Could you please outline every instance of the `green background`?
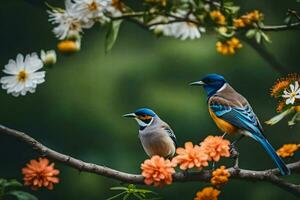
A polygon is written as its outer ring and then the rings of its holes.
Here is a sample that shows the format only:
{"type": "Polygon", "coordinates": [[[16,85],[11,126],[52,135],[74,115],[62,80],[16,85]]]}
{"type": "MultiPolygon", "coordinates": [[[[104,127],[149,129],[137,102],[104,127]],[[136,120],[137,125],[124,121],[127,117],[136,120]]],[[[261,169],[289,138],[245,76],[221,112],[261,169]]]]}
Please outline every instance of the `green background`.
{"type": "MultiPolygon", "coordinates": [[[[38,86],[36,93],[17,98],[7,94],[4,90],[0,90],[0,124],[26,132],[46,145],[56,150],[86,161],[107,166],[130,173],[140,173],[140,164],[147,158],[137,137],[138,129],[135,121],[120,117],[126,113],[131,112],[140,107],[149,107],[158,113],[160,117],[169,123],[175,132],[180,147],[187,141],[199,142],[209,134],[222,135],[208,115],[205,94],[201,88],[189,87],[187,83],[199,79],[207,73],[218,73],[224,75],[231,85],[247,98],[262,122],[275,115],[276,101],[269,96],[269,88],[280,75],[251,48],[246,45],[234,56],[223,57],[215,51],[216,35],[206,34],[199,40],[189,41],[181,41],[170,38],[157,38],[149,32],[131,23],[123,23],[118,40],[112,51],[105,56],[104,49],[105,30],[97,25],[91,30],[85,31],[82,43],[82,49],[79,53],[69,56],[58,55],[58,62],[52,69],[47,69],[46,82],[38,86]]],[[[2,69],[9,59],[14,59],[18,53],[26,54],[44,49],[56,48],[57,41],[51,31],[53,27],[49,22],[42,1],[34,0],[11,0],[1,2],[0,11],[1,28],[0,35],[0,64],[2,69]]],[[[42,200],[62,199],[67,200],[73,199],[98,200],[112,196],[117,193],[109,191],[109,187],[119,185],[119,182],[103,177],[78,171],[57,163],[56,167],[61,171],[61,183],[52,191],[42,189],[33,193],[42,200]]],[[[14,178],[22,180],[21,169],[29,160],[38,156],[32,149],[11,137],[0,135],[0,177],[9,179],[14,178]]],[[[219,199],[241,199],[245,200],[258,199],[297,199],[293,195],[268,183],[231,180],[223,189],[219,199]]],[[[270,33],[272,43],[267,46],[289,72],[299,72],[299,44],[300,34],[296,31],[270,33]]],[[[236,2],[245,10],[259,9],[264,12],[266,24],[282,24],[287,8],[300,8],[294,0],[290,1],[253,0],[236,2]]],[[[273,163],[259,145],[247,137],[238,146],[240,153],[240,167],[255,170],[261,170],[274,167],[273,163]]],[[[264,125],[265,133],[276,149],[284,143],[300,142],[299,124],[290,129],[284,120],[272,127],[264,125]]],[[[193,199],[196,192],[208,184],[199,182],[175,183],[162,189],[155,189],[165,199],[193,199]]],[[[299,174],[286,178],[299,184],[299,174]]],[[[229,158],[224,162],[228,167],[233,164],[229,158]]],[[[60,5],[61,1],[53,0],[51,4],[60,5]]],[[[299,154],[295,157],[299,159],[299,154]]]]}

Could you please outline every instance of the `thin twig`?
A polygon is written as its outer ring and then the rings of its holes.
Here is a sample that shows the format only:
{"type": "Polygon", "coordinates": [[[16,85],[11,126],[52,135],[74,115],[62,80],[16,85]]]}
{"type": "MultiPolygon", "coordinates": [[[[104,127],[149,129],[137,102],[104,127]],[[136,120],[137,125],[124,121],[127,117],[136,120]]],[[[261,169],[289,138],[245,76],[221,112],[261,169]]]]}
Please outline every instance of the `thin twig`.
{"type": "MultiPolygon", "coordinates": [[[[140,184],[144,184],[144,176],[136,174],[131,174],[123,172],[100,165],[89,163],[83,161],[61,153],[55,151],[38,142],[38,141],[24,133],[19,131],[8,128],[4,126],[0,125],[0,133],[10,136],[14,137],[22,142],[27,144],[35,150],[39,151],[43,155],[49,158],[76,169],[82,171],[96,174],[117,180],[128,183],[140,184]]],[[[280,173],[278,169],[270,169],[262,171],[257,171],[242,169],[236,169],[232,167],[228,169],[233,179],[240,179],[250,181],[265,181],[273,184],[297,196],[300,196],[300,186],[289,182],[276,176],[280,173]]],[[[206,182],[210,180],[212,171],[210,170],[205,170],[198,172],[178,172],[173,175],[174,181],[177,182],[202,181],[206,182]]],[[[287,165],[289,169],[295,173],[299,173],[300,169],[300,161],[298,161],[287,165]]]]}

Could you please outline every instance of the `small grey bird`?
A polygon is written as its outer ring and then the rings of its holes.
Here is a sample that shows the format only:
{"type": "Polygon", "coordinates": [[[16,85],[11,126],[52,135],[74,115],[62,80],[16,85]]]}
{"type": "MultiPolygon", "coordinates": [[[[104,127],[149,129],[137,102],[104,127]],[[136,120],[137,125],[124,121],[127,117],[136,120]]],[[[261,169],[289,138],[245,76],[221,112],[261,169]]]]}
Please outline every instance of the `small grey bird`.
{"type": "Polygon", "coordinates": [[[169,125],[159,118],[157,114],[150,109],[146,108],[141,108],[132,113],[126,114],[122,116],[126,117],[133,118],[138,122],[139,128],[139,137],[141,141],[143,147],[147,155],[150,157],[157,155],[161,156],[165,158],[170,158],[175,154],[176,148],[176,138],[172,130],[169,125]]]}

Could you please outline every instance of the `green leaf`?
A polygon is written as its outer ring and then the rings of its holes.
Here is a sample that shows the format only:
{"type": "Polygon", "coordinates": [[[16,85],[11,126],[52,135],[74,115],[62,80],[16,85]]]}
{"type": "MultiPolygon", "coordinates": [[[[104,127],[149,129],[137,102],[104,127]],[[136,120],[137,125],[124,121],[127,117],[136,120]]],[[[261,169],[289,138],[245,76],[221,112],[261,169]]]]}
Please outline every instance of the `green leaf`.
{"type": "Polygon", "coordinates": [[[225,10],[230,12],[230,14],[236,14],[240,9],[240,7],[238,6],[232,6],[224,5],[225,10]]]}
{"type": "Polygon", "coordinates": [[[288,125],[291,126],[295,125],[296,123],[296,121],[300,121],[300,112],[297,112],[289,122],[288,120],[288,125]]]}
{"type": "Polygon", "coordinates": [[[125,191],[123,192],[122,192],[118,194],[106,199],[107,200],[112,200],[118,198],[118,197],[123,195],[124,194],[128,192],[125,191]]]}
{"type": "Polygon", "coordinates": [[[122,22],[122,20],[115,20],[117,21],[112,21],[109,25],[108,30],[106,35],[105,46],[105,52],[108,53],[112,48],[117,38],[120,26],[122,22]]]}
{"type": "Polygon", "coordinates": [[[273,125],[277,123],[285,117],[291,113],[295,112],[294,111],[294,108],[292,108],[294,107],[290,108],[286,110],[275,116],[269,120],[265,122],[265,123],[269,125],[273,125]]]}
{"type": "Polygon", "coordinates": [[[10,195],[14,196],[19,200],[38,200],[38,198],[34,196],[29,193],[21,191],[11,191],[7,193],[6,194],[6,195],[10,195]]]}
{"type": "Polygon", "coordinates": [[[110,190],[128,190],[128,188],[126,187],[119,186],[121,187],[111,187],[110,190]]]}
{"type": "Polygon", "coordinates": [[[129,198],[130,194],[129,193],[125,195],[124,194],[123,200],[127,200],[129,198]]]}
{"type": "Polygon", "coordinates": [[[16,180],[12,179],[14,180],[10,180],[3,184],[4,187],[20,187],[23,185],[21,183],[16,180]]]}
{"type": "Polygon", "coordinates": [[[262,37],[261,32],[257,31],[255,35],[255,38],[257,43],[261,43],[261,39],[262,37]]]}
{"type": "Polygon", "coordinates": [[[264,40],[265,41],[269,43],[271,43],[271,41],[268,35],[261,31],[261,35],[264,40]]]}
{"type": "Polygon", "coordinates": [[[138,194],[137,193],[133,193],[134,196],[136,197],[140,200],[144,200],[144,198],[138,194]]]}
{"type": "Polygon", "coordinates": [[[246,32],[246,37],[248,38],[252,38],[256,35],[257,31],[257,29],[251,29],[246,32]]]}

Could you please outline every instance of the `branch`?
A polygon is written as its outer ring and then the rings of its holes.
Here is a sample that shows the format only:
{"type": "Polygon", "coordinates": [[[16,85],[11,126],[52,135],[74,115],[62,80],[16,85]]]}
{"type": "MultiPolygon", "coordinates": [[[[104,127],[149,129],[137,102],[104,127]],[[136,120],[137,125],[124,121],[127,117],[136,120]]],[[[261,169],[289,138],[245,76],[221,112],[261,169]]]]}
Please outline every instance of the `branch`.
{"type": "Polygon", "coordinates": [[[300,22],[294,22],[296,23],[281,25],[273,25],[275,26],[268,25],[260,26],[259,29],[261,29],[263,31],[280,31],[295,30],[300,30],[300,22]]]}
{"type": "MultiPolygon", "coordinates": [[[[103,176],[127,183],[144,184],[144,179],[143,175],[131,174],[123,172],[100,165],[89,163],[83,161],[61,153],[55,151],[43,145],[33,138],[22,132],[8,128],[4,126],[0,125],[0,133],[10,136],[14,137],[22,142],[27,144],[39,152],[43,155],[55,161],[60,162],[71,167],[80,171],[83,171],[103,176]]],[[[270,169],[262,171],[257,171],[242,169],[233,168],[233,167],[228,169],[233,179],[240,179],[250,181],[263,181],[271,183],[295,195],[300,197],[300,185],[293,184],[286,181],[276,176],[280,173],[278,169],[270,169]]],[[[203,181],[207,182],[210,180],[212,171],[210,170],[204,170],[200,172],[178,172],[173,175],[174,182],[180,182],[203,181]]],[[[300,161],[298,161],[287,165],[289,169],[295,173],[300,173],[300,161]]]]}

